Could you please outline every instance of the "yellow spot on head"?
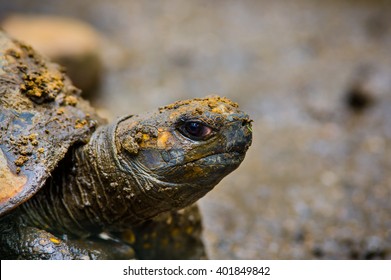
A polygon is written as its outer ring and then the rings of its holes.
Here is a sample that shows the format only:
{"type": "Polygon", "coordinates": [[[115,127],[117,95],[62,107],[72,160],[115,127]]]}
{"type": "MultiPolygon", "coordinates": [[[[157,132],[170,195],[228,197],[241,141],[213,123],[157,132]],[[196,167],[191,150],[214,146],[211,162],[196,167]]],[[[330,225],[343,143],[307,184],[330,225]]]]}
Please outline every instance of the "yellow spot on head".
{"type": "Polygon", "coordinates": [[[75,124],[75,128],[77,129],[81,129],[82,128],[86,125],[87,125],[87,120],[83,119],[84,120],[77,119],[75,124]]]}
{"type": "Polygon", "coordinates": [[[166,131],[159,133],[157,143],[158,148],[162,148],[163,149],[167,147],[167,143],[170,137],[171,137],[171,133],[166,131]]]}
{"type": "Polygon", "coordinates": [[[78,100],[77,99],[75,96],[69,95],[65,97],[64,100],[66,105],[74,106],[76,105],[78,100]]]}
{"type": "Polygon", "coordinates": [[[212,109],[213,114],[214,113],[223,114],[228,114],[232,112],[232,110],[231,110],[224,104],[220,104],[218,105],[212,109]]]}
{"type": "Polygon", "coordinates": [[[142,140],[145,142],[149,140],[150,138],[151,137],[147,134],[143,134],[142,136],[142,140]]]}

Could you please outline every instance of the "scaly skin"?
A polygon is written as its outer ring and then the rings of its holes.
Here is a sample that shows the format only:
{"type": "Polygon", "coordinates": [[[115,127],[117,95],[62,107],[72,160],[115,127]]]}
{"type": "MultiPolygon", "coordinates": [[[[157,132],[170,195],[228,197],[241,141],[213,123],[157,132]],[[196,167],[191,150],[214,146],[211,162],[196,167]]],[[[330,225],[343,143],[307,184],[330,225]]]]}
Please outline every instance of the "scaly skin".
{"type": "MultiPolygon", "coordinates": [[[[41,191],[19,207],[12,218],[11,229],[6,231],[2,225],[0,243],[17,245],[1,247],[0,258],[85,258],[127,258],[132,257],[131,249],[127,250],[124,242],[117,242],[119,249],[105,244],[115,241],[98,241],[94,239],[100,232],[111,232],[123,237],[119,232],[131,233],[134,237],[127,240],[137,252],[135,258],[181,258],[180,254],[170,253],[176,248],[168,246],[180,242],[189,244],[193,243],[202,248],[201,242],[189,228],[201,229],[200,221],[193,223],[180,215],[180,210],[189,206],[207,193],[224,177],[238,167],[251,143],[251,121],[247,115],[237,109],[237,104],[219,96],[178,102],[146,114],[126,117],[106,126],[99,127],[87,144],[77,147],[73,147],[41,191]],[[159,238],[151,237],[145,238],[147,233],[157,229],[160,233],[159,238]],[[172,236],[175,228],[180,231],[178,239],[162,238],[172,236]],[[51,247],[52,238],[56,238],[61,241],[51,247]],[[167,225],[169,220],[174,221],[172,226],[167,225]]],[[[202,249],[192,256],[202,257],[204,253],[202,249]]]]}

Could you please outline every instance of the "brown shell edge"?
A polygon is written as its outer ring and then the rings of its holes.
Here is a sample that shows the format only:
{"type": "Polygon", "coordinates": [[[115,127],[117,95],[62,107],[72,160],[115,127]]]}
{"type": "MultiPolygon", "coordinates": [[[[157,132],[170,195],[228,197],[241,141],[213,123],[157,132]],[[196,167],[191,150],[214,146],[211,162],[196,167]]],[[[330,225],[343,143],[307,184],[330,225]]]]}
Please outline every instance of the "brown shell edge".
{"type": "Polygon", "coordinates": [[[14,40],[0,30],[0,215],[5,214],[31,197],[42,187],[50,174],[72,145],[77,142],[86,142],[97,124],[103,121],[97,117],[93,108],[79,96],[81,92],[75,88],[59,66],[42,57],[26,44],[14,40]]]}

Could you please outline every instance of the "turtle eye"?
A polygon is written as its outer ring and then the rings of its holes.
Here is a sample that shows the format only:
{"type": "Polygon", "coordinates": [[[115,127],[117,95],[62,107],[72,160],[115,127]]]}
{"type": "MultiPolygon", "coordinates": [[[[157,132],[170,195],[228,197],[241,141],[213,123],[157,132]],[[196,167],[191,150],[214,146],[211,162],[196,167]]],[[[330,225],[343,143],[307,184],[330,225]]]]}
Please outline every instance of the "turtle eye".
{"type": "Polygon", "coordinates": [[[186,137],[192,140],[199,141],[203,140],[207,140],[211,135],[212,137],[213,129],[199,121],[187,121],[179,128],[180,132],[186,137]]]}

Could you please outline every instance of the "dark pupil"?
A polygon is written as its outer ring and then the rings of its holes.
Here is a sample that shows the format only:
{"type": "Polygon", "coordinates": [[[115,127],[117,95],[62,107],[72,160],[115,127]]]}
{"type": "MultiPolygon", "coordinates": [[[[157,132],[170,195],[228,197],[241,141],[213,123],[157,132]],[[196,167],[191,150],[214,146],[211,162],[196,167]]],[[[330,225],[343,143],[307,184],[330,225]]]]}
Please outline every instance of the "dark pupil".
{"type": "Polygon", "coordinates": [[[201,124],[196,122],[188,122],[185,127],[187,132],[191,135],[194,136],[198,137],[203,136],[204,128],[205,127],[201,124]]]}

